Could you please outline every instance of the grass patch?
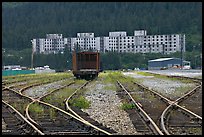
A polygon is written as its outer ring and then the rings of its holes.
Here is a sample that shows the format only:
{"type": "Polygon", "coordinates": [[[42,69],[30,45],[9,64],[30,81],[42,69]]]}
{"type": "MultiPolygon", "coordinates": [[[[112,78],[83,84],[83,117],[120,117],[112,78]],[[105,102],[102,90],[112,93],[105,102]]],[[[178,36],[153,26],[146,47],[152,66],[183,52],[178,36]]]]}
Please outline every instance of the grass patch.
{"type": "Polygon", "coordinates": [[[49,109],[50,119],[54,120],[55,118],[56,120],[57,113],[55,109],[54,108],[51,108],[49,109]]]}
{"type": "Polygon", "coordinates": [[[188,92],[194,88],[190,86],[180,86],[182,87],[177,87],[175,90],[174,95],[178,96],[182,96],[183,95],[187,92],[188,92]]]}
{"type": "Polygon", "coordinates": [[[35,114],[40,115],[44,113],[44,108],[37,103],[33,103],[35,104],[31,104],[29,108],[29,111],[32,113],[37,113],[35,114]]]}
{"type": "Polygon", "coordinates": [[[137,107],[133,104],[131,103],[124,103],[119,107],[123,110],[129,110],[137,107]]]}
{"type": "Polygon", "coordinates": [[[77,107],[81,109],[86,109],[90,107],[91,102],[85,99],[85,97],[81,96],[77,98],[75,98],[71,100],[70,101],[71,106],[73,106],[77,107]]]}
{"type": "Polygon", "coordinates": [[[44,102],[47,102],[52,104],[56,103],[60,106],[58,107],[64,107],[64,103],[63,101],[67,98],[73,93],[75,89],[71,88],[65,88],[63,89],[59,90],[61,91],[57,91],[48,96],[44,98],[43,99],[44,102]]]}
{"type": "Polygon", "coordinates": [[[119,79],[124,75],[119,71],[107,71],[104,73],[105,72],[101,73],[100,72],[99,78],[102,78],[104,83],[110,83],[114,84],[118,78],[119,79]]]}
{"type": "Polygon", "coordinates": [[[115,85],[108,85],[110,86],[106,86],[102,89],[107,90],[116,91],[117,89],[115,85]]]}
{"type": "Polygon", "coordinates": [[[195,128],[191,127],[193,128],[188,128],[188,132],[192,133],[196,135],[202,135],[202,128],[195,128]]]}

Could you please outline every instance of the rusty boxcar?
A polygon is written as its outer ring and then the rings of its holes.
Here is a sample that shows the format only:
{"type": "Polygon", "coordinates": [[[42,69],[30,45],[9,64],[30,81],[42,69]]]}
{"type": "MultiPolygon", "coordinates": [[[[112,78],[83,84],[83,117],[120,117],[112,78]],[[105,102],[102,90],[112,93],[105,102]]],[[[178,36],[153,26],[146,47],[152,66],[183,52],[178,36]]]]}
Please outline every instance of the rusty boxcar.
{"type": "Polygon", "coordinates": [[[78,78],[82,78],[89,79],[97,77],[100,70],[100,56],[99,52],[89,52],[91,51],[76,52],[74,51],[72,55],[72,67],[74,76],[78,78]]]}

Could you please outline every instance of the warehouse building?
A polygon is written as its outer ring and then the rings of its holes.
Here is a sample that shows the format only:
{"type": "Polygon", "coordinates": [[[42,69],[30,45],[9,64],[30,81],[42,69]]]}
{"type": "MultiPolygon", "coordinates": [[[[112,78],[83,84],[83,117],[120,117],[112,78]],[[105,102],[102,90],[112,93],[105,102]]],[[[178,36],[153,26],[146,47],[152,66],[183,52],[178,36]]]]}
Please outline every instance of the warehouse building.
{"type": "MultiPolygon", "coordinates": [[[[149,60],[148,63],[148,70],[157,70],[166,69],[177,68],[181,68],[181,59],[179,58],[158,58],[160,59],[149,60]]],[[[188,61],[184,61],[183,59],[183,65],[184,67],[182,68],[190,69],[190,62],[188,61]]]]}

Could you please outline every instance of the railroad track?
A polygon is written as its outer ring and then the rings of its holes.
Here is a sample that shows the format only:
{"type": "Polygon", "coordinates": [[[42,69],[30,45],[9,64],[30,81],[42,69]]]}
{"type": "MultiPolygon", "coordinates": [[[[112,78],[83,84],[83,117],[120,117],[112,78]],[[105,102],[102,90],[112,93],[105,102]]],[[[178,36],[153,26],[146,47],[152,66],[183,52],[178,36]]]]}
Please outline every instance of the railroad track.
{"type": "Polygon", "coordinates": [[[69,84],[56,89],[36,99],[31,103],[27,106],[26,111],[26,115],[30,121],[38,127],[41,131],[47,135],[62,135],[60,134],[67,135],[79,135],[84,134],[88,135],[93,134],[106,135],[111,133],[106,132],[106,131],[99,128],[98,127],[100,124],[96,126],[89,123],[87,120],[77,117],[74,115],[68,112],[67,112],[61,108],[57,107],[60,106],[56,103],[52,104],[42,101],[41,100],[46,97],[55,93],[61,89],[67,87],[72,84],[75,82],[73,82],[69,83],[69,84]],[[29,108],[32,104],[36,104],[36,103],[41,106],[41,109],[43,106],[43,114],[39,116],[34,115],[33,113],[29,114],[29,108]],[[52,115],[53,113],[54,117],[55,118],[50,118],[53,117],[52,115]],[[51,115],[50,112],[52,112],[52,113],[51,115]]]}
{"type": "Polygon", "coordinates": [[[8,108],[9,105],[13,110],[11,114],[9,115],[8,114],[9,111],[6,111],[6,109],[4,109],[5,115],[1,117],[4,122],[4,125],[6,125],[13,126],[14,130],[10,130],[7,126],[4,131],[5,131],[5,134],[37,134],[35,133],[41,134],[45,134],[39,130],[39,126],[34,125],[34,124],[29,121],[23,116],[25,113],[25,109],[29,102],[34,101],[36,100],[32,98],[21,93],[25,90],[32,87],[39,85],[35,83],[28,86],[25,86],[19,90],[20,91],[15,90],[15,86],[10,86],[8,87],[4,85],[2,88],[2,101],[7,107],[4,108],[8,108]],[[17,117],[22,117],[20,121],[18,123],[19,119],[15,117],[15,113],[16,114],[20,115],[17,117]],[[16,125],[16,123],[12,123],[12,120],[18,122],[16,125]],[[21,132],[18,132],[14,129],[20,129],[18,130],[21,132]],[[8,115],[11,118],[7,118],[8,115]],[[21,126],[18,128],[17,127],[17,126],[21,126]],[[31,125],[33,126],[28,126],[31,125]],[[30,124],[27,124],[28,123],[30,124]]]}
{"type": "MultiPolygon", "coordinates": [[[[201,90],[202,86],[202,82],[196,79],[197,80],[191,79],[193,80],[200,83],[200,84],[190,91],[177,99],[164,110],[161,116],[161,125],[163,130],[167,135],[174,134],[183,134],[187,135],[194,134],[202,134],[202,117],[193,112],[189,110],[184,107],[180,106],[179,103],[184,102],[182,101],[186,100],[196,93],[196,91],[197,91],[201,90]],[[173,113],[174,110],[179,110],[179,112],[175,112],[173,113]],[[177,132],[174,130],[177,129],[177,132]]],[[[201,112],[201,111],[202,110],[198,111],[201,112]]],[[[191,103],[190,105],[192,105],[191,103]]],[[[196,107],[195,105],[194,107],[196,107]]],[[[197,107],[199,107],[198,105],[197,107]]]]}
{"type": "MultiPolygon", "coordinates": [[[[119,85],[128,97],[130,102],[134,104],[138,113],[145,123],[146,124],[145,128],[147,125],[149,130],[148,131],[148,132],[152,132],[152,134],[159,135],[163,135],[162,131],[160,129],[152,119],[144,110],[141,106],[140,103],[136,102],[134,98],[132,96],[122,84],[117,80],[118,85],[119,85]]],[[[144,130],[145,132],[147,129],[146,127],[144,130]]]]}
{"type": "Polygon", "coordinates": [[[109,128],[105,127],[101,124],[90,118],[87,113],[86,113],[82,111],[78,108],[71,106],[70,107],[70,103],[69,101],[74,98],[77,98],[78,96],[78,92],[83,89],[86,85],[90,83],[92,81],[87,81],[87,82],[82,85],[82,86],[77,89],[65,100],[66,108],[67,110],[80,119],[86,122],[94,128],[100,132],[104,134],[110,135],[116,133],[115,131],[109,128]]]}
{"type": "MultiPolygon", "coordinates": [[[[25,75],[21,76],[23,75],[16,76],[12,76],[8,78],[9,77],[5,78],[5,76],[2,81],[2,85],[6,86],[15,87],[16,87],[16,88],[21,86],[22,87],[24,85],[28,85],[28,83],[31,84],[35,83],[39,80],[44,81],[42,82],[41,82],[42,84],[45,81],[49,81],[52,82],[68,78],[65,76],[60,76],[63,78],[57,77],[54,75],[48,75],[44,74],[43,76],[35,75],[23,76],[25,75]],[[17,86],[18,85],[20,86],[17,86]]],[[[72,78],[74,78],[73,76],[72,78]]]]}
{"type": "MultiPolygon", "coordinates": [[[[18,111],[22,116],[26,113],[26,117],[21,118],[25,120],[20,120],[12,118],[18,122],[15,123],[23,123],[19,129],[22,130],[20,133],[15,131],[9,133],[5,131],[5,134],[36,134],[59,135],[86,135],[95,134],[110,135],[115,132],[104,127],[100,124],[88,118],[88,116],[83,112],[76,108],[70,107],[69,100],[72,98],[77,97],[77,92],[89,83],[86,83],[76,90],[70,97],[65,100],[65,108],[59,107],[57,103],[50,104],[41,100],[48,95],[52,95],[54,92],[66,87],[66,85],[60,87],[44,95],[39,98],[32,98],[25,95],[23,93],[26,89],[43,84],[37,83],[33,83],[25,86],[23,83],[19,83],[19,87],[17,88],[14,86],[8,86],[8,81],[3,81],[2,84],[2,102],[6,103],[18,111]],[[29,114],[29,111],[27,110],[31,104],[39,105],[46,112],[38,118],[33,114],[29,114]],[[71,123],[75,125],[75,128],[71,128],[68,123],[71,123]],[[51,127],[56,127],[54,131],[51,127]],[[52,115],[46,115],[50,113],[52,115]]],[[[198,115],[203,114],[199,109],[191,107],[189,101],[194,102],[199,98],[201,101],[200,95],[202,95],[202,83],[197,79],[191,79],[198,83],[197,87],[192,90],[181,97],[175,100],[171,100],[152,90],[150,90],[146,87],[142,85],[137,83],[137,86],[139,86],[145,94],[142,94],[147,98],[152,95],[159,98],[158,102],[164,102],[160,110],[163,110],[160,118],[159,115],[162,111],[158,111],[156,116],[150,113],[147,114],[142,108],[141,105],[145,108],[147,107],[142,102],[138,103],[139,102],[134,101],[133,97],[135,93],[127,90],[125,94],[129,96],[129,101],[135,105],[136,109],[132,110],[128,110],[130,115],[134,115],[137,120],[133,122],[137,130],[146,134],[155,134],[159,135],[168,134],[166,135],[175,134],[195,134],[193,130],[197,130],[202,131],[202,117],[198,115]],[[164,108],[165,104],[167,106],[165,110],[164,108]],[[160,123],[161,129],[159,129],[159,125],[160,123]]],[[[4,106],[4,116],[10,112],[6,110],[4,106]]],[[[123,85],[118,83],[122,89],[125,88],[123,85]]],[[[118,91],[119,94],[124,95],[124,93],[118,91]]],[[[10,113],[11,116],[14,113],[10,113]]],[[[8,120],[4,120],[5,122],[8,120]]]]}
{"type": "Polygon", "coordinates": [[[180,103],[180,106],[182,106],[187,109],[192,111],[193,112],[199,115],[200,116],[202,116],[202,87],[200,88],[192,95],[188,98],[184,100],[180,103]],[[199,107],[194,107],[194,106],[198,106],[199,107]]]}
{"type": "MultiPolygon", "coordinates": [[[[21,92],[15,90],[10,88],[11,87],[4,87],[4,92],[3,96],[6,101],[12,104],[14,102],[18,102],[15,100],[19,100],[22,102],[17,104],[26,105],[23,107],[21,107],[19,106],[15,108],[23,108],[19,114],[24,113],[24,110],[25,106],[30,102],[25,103],[26,98],[31,101],[39,103],[45,107],[50,106],[48,107],[52,107],[54,113],[58,113],[57,117],[55,117],[59,119],[58,120],[55,119],[55,123],[49,123],[47,126],[49,127],[50,124],[52,124],[51,127],[55,125],[56,129],[56,131],[55,132],[52,128],[50,131],[48,127],[45,132],[44,134],[43,129],[45,129],[46,126],[39,126],[41,125],[36,122],[32,122],[35,120],[29,120],[35,127],[37,129],[43,134],[54,135],[68,135],[95,134],[105,134],[100,131],[96,130],[97,129],[88,123],[89,122],[82,121],[73,115],[52,105],[30,97],[23,95],[22,92],[25,89],[32,87],[33,86],[28,86],[30,87],[25,87],[20,90],[21,92]],[[68,124],[67,123],[67,122],[71,124],[69,125],[67,125],[66,130],[64,126],[64,125],[68,124]],[[67,121],[68,119],[72,122],[73,123],[71,123],[67,121]],[[63,120],[64,124],[63,126],[62,122],[63,120]],[[77,126],[73,127],[73,124],[77,126]],[[57,122],[57,121],[58,121],[58,125],[57,122]],[[61,126],[61,130],[60,128],[61,126]]],[[[26,134],[31,134],[31,132],[27,130],[26,129],[23,125],[22,128],[22,129],[26,131],[26,134]]],[[[51,117],[46,117],[46,115],[44,121],[48,120],[49,122],[50,118],[51,117]]],[[[60,90],[58,89],[54,89],[53,92],[57,90],[60,90]]],[[[49,94],[52,92],[48,93],[47,92],[47,96],[49,94]]],[[[61,86],[63,87],[67,86],[66,84],[65,86],[61,86]]],[[[46,95],[42,96],[42,97],[46,96],[46,95]]],[[[68,84],[69,85],[72,83],[68,84]]],[[[11,134],[13,133],[8,133],[11,134]]]]}
{"type": "MultiPolygon", "coordinates": [[[[186,100],[192,96],[192,95],[196,96],[195,93],[199,94],[200,92],[199,93],[195,91],[200,90],[201,92],[202,83],[199,79],[195,79],[186,77],[182,78],[179,77],[181,79],[190,79],[197,83],[198,83],[196,87],[181,97],[175,100],[170,100],[170,99],[165,97],[161,94],[142,85],[138,83],[134,82],[134,84],[135,84],[145,91],[145,90],[158,97],[161,101],[165,102],[169,106],[164,109],[161,115],[160,120],[160,124],[158,124],[158,122],[156,119],[157,125],[159,125],[160,125],[162,130],[163,133],[168,135],[173,134],[178,134],[178,132],[174,132],[177,130],[173,130],[182,127],[181,125],[186,125],[186,132],[184,133],[184,129],[180,130],[182,129],[178,130],[183,132],[180,132],[180,134],[187,134],[188,130],[191,129],[188,127],[193,127],[196,132],[196,129],[194,128],[198,128],[198,131],[201,127],[202,129],[202,117],[201,117],[193,112],[178,104],[186,100]],[[177,116],[174,121],[178,121],[175,123],[176,122],[172,123],[173,119],[172,116],[170,120],[169,121],[170,116],[170,112],[172,111],[174,110],[174,115],[177,116]],[[180,121],[185,121],[186,123],[186,124],[181,122],[179,123],[179,118],[180,116],[180,121]],[[166,126],[169,126],[172,125],[170,128],[166,129],[166,126]],[[178,113],[178,115],[175,115],[175,113],[178,113]],[[171,129],[170,133],[169,134],[169,130],[171,129]],[[176,109],[178,112],[175,111],[176,109]],[[183,118],[186,117],[188,118],[183,118]],[[171,123],[173,124],[168,124],[171,123]],[[178,127],[175,126],[177,125],[178,127]],[[189,122],[186,122],[187,121],[189,122]]],[[[200,114],[202,113],[200,108],[199,110],[200,114]]],[[[191,130],[189,133],[190,134],[193,134],[191,130]]],[[[173,77],[175,76],[171,76],[169,77],[173,77]]],[[[188,107],[187,105],[186,103],[186,107],[188,107]]],[[[178,76],[176,76],[177,79],[178,76]]],[[[193,108],[196,109],[196,107],[193,108]]],[[[151,114],[150,116],[152,117],[151,114]]],[[[197,96],[198,98],[198,95],[197,96]]],[[[153,118],[154,120],[154,117],[153,118]]]]}
{"type": "Polygon", "coordinates": [[[4,123],[4,129],[2,129],[2,135],[45,135],[39,130],[31,123],[18,111],[13,107],[4,101],[2,99],[2,119],[4,123]]]}
{"type": "Polygon", "coordinates": [[[10,87],[4,87],[2,91],[2,100],[3,100],[15,108],[22,114],[24,114],[24,110],[25,110],[27,103],[28,105],[31,100],[32,102],[32,98],[25,96],[21,94],[17,91],[9,88],[10,87]]]}
{"type": "Polygon", "coordinates": [[[23,134],[43,134],[42,132],[37,129],[34,125],[27,120],[24,116],[25,109],[27,104],[31,101],[32,101],[32,98],[26,96],[21,94],[17,91],[14,90],[7,87],[4,87],[2,91],[2,107],[3,105],[2,114],[2,120],[3,120],[5,125],[6,125],[5,129],[3,132],[3,134],[12,134],[16,135],[23,134]]]}

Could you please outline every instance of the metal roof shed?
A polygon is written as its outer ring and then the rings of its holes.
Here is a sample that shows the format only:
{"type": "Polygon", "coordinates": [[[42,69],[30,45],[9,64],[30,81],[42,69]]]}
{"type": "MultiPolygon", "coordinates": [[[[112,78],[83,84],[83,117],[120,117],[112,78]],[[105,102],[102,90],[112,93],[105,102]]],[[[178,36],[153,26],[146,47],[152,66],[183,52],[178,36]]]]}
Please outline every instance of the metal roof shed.
{"type": "MultiPolygon", "coordinates": [[[[179,58],[158,58],[160,59],[149,60],[148,63],[148,68],[149,70],[153,70],[158,69],[156,70],[160,69],[158,70],[165,68],[173,68],[171,67],[176,66],[180,67],[181,65],[181,59],[179,58]]],[[[190,62],[184,61],[182,62],[186,63],[185,62],[189,63],[190,62]]]]}

